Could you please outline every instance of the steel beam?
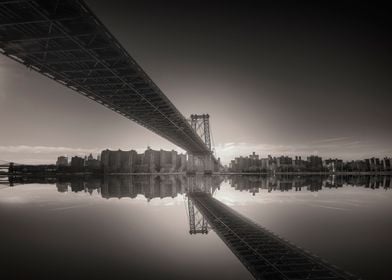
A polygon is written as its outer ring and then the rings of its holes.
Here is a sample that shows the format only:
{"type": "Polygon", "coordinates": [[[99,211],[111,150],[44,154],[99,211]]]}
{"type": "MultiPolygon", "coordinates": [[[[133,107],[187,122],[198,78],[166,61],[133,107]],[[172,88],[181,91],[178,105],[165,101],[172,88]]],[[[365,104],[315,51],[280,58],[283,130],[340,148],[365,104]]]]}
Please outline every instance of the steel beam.
{"type": "MultiPolygon", "coordinates": [[[[49,0],[32,1],[23,1],[23,6],[19,5],[22,1],[7,1],[4,11],[0,12],[0,38],[0,47],[5,55],[55,80],[97,102],[133,120],[170,141],[189,152],[196,153],[210,153],[203,141],[192,129],[185,118],[162,92],[100,21],[83,1],[61,0],[61,11],[56,13],[55,4],[49,0]],[[71,20],[65,20],[66,17],[77,19],[77,25],[71,20]],[[126,109],[127,103],[137,107],[126,109]],[[105,52],[96,51],[105,47],[105,52]],[[112,97],[121,95],[121,100],[112,97]],[[107,61],[113,61],[110,66],[107,61]],[[132,80],[132,76],[138,79],[132,80]],[[41,53],[45,59],[40,57],[41,53]],[[103,81],[110,78],[108,82],[103,81]]],[[[2,6],[6,2],[0,2],[2,6]]]]}

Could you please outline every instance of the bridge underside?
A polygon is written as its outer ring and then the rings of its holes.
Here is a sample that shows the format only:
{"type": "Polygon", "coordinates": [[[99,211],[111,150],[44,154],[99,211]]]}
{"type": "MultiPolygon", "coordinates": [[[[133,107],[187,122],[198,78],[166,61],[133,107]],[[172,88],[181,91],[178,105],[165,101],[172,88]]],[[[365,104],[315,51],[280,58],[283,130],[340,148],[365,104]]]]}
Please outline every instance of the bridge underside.
{"type": "Polygon", "coordinates": [[[0,2],[0,52],[7,56],[87,97],[132,120],[163,137],[192,154],[204,155],[212,153],[183,116],[93,13],[83,1],[73,0],[54,1],[50,0],[12,0],[0,2]]]}

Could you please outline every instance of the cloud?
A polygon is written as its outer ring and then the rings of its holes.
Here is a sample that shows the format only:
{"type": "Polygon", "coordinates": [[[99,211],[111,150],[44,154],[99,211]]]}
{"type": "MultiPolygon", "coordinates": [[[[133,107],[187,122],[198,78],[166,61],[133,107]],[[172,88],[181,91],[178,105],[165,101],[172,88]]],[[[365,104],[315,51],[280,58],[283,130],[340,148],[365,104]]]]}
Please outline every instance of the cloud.
{"type": "Polygon", "coordinates": [[[8,146],[0,146],[0,160],[16,162],[16,163],[33,164],[45,164],[54,163],[57,157],[61,155],[66,155],[70,156],[77,155],[82,156],[87,155],[91,153],[95,155],[101,152],[101,149],[93,148],[80,148],[48,146],[40,146],[18,145],[12,145],[8,146]]]}
{"type": "Polygon", "coordinates": [[[340,142],[345,141],[349,139],[348,137],[338,137],[334,138],[329,138],[317,140],[312,142],[313,143],[315,144],[320,143],[329,143],[340,142]]]}
{"type": "Polygon", "coordinates": [[[0,152],[3,153],[15,153],[38,154],[51,154],[55,153],[62,154],[78,154],[97,153],[101,151],[101,150],[94,148],[90,149],[82,148],[60,147],[48,146],[34,146],[22,145],[19,145],[15,146],[0,146],[0,152]]]}

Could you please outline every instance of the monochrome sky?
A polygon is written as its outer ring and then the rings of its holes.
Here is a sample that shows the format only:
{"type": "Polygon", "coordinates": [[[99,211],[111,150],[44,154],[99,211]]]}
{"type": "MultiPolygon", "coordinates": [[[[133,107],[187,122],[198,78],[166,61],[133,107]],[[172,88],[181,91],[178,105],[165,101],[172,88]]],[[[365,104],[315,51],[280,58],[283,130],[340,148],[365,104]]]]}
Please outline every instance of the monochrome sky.
{"type": "MultiPolygon", "coordinates": [[[[392,39],[390,25],[390,9],[379,5],[364,4],[360,1],[315,1],[311,4],[293,0],[290,5],[272,1],[257,5],[244,0],[232,5],[225,1],[119,1],[88,0],[87,4],[186,117],[193,113],[209,113],[217,153],[226,164],[232,157],[256,152],[263,156],[270,154],[304,155],[315,154],[352,159],[363,158],[371,155],[392,157],[391,92],[392,39]]],[[[148,145],[155,149],[178,149],[167,141],[117,114],[4,57],[0,57],[0,159],[28,162],[53,162],[58,154],[74,154],[97,153],[103,148],[144,150],[148,145]]]]}

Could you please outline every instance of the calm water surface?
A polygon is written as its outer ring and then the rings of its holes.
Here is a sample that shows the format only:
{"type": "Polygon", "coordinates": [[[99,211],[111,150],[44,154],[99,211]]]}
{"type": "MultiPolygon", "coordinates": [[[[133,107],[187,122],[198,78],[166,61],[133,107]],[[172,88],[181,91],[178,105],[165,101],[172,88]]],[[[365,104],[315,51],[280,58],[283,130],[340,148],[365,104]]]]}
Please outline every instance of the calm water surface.
{"type": "Polygon", "coordinates": [[[391,279],[390,262],[392,258],[392,197],[390,177],[265,177],[243,176],[220,177],[150,176],[124,176],[91,179],[71,178],[16,179],[13,187],[0,184],[0,211],[1,275],[1,279],[97,279],[101,278],[122,279],[254,279],[230,250],[209,227],[208,234],[190,234],[187,192],[196,187],[212,193],[214,197],[266,228],[338,266],[365,279],[391,279]]]}

